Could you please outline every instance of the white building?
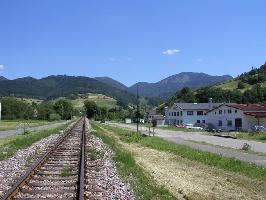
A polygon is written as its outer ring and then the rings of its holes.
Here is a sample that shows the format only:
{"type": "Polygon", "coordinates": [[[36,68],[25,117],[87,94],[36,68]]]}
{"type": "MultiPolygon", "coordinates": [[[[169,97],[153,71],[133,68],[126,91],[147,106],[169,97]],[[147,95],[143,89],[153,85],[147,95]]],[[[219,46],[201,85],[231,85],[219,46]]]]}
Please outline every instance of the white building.
{"type": "Polygon", "coordinates": [[[165,111],[165,118],[166,124],[170,125],[185,124],[206,123],[206,113],[211,110],[215,107],[222,105],[221,103],[213,103],[211,98],[210,98],[208,103],[176,103],[172,106],[170,108],[166,108],[165,111]]]}
{"type": "Polygon", "coordinates": [[[206,113],[206,122],[212,124],[217,128],[224,130],[222,131],[243,130],[248,130],[252,129],[255,125],[261,125],[266,127],[266,106],[258,104],[223,104],[218,107],[213,109],[206,113]]]}

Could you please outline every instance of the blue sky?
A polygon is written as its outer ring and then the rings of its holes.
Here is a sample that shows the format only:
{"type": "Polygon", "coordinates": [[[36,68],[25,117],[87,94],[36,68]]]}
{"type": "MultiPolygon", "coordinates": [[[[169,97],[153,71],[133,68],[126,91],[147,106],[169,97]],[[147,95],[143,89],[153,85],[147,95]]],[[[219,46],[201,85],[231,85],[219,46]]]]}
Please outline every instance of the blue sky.
{"type": "Polygon", "coordinates": [[[266,61],[266,1],[262,0],[139,0],[25,0],[0,0],[0,74],[11,79],[25,76],[42,77],[54,74],[80,75],[92,77],[99,76],[109,76],[127,85],[140,81],[155,82],[170,75],[186,71],[203,72],[215,75],[229,74],[235,76],[243,72],[250,70],[252,66],[258,67],[266,61]]]}

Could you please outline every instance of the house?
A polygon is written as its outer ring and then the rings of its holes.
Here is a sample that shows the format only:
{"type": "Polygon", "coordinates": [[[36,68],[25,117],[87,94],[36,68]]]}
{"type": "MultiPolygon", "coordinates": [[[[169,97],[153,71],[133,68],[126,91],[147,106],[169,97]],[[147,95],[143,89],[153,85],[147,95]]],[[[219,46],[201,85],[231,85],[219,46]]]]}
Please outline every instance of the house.
{"type": "Polygon", "coordinates": [[[213,103],[211,98],[210,98],[208,103],[176,103],[172,106],[170,108],[166,107],[165,110],[165,118],[166,124],[171,125],[185,124],[206,123],[206,113],[216,107],[220,106],[223,103],[213,103]]]}
{"type": "Polygon", "coordinates": [[[218,128],[223,130],[224,131],[241,130],[248,131],[246,130],[251,130],[255,125],[259,125],[266,126],[266,107],[265,105],[255,104],[236,104],[232,103],[230,104],[223,104],[218,107],[211,110],[206,113],[206,121],[211,124],[213,124],[215,128],[218,128]]]}
{"type": "Polygon", "coordinates": [[[153,125],[158,126],[164,126],[165,124],[165,119],[163,115],[155,115],[154,114],[153,119],[152,121],[153,125]]]}
{"type": "Polygon", "coordinates": [[[155,111],[157,110],[146,110],[144,116],[144,121],[147,122],[152,122],[153,119],[157,112],[155,111]]]}

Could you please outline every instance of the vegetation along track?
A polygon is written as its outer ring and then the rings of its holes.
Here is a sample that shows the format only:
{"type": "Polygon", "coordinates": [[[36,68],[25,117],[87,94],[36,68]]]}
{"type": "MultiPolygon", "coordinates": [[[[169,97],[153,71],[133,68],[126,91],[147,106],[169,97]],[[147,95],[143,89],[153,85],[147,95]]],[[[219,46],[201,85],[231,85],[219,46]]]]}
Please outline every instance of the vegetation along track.
{"type": "Polygon", "coordinates": [[[4,200],[9,199],[84,199],[84,174],[85,166],[84,168],[85,160],[85,138],[88,120],[85,118],[81,118],[61,137],[58,140],[55,144],[45,151],[43,156],[34,163],[24,176],[20,179],[14,185],[3,197],[4,200]]]}

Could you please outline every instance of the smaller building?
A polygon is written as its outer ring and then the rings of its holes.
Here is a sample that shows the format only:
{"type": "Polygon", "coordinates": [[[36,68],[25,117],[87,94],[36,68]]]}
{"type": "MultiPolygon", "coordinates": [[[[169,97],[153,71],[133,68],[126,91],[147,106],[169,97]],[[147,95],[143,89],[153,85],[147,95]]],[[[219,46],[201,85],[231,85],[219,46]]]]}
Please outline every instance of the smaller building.
{"type": "Polygon", "coordinates": [[[152,120],[152,124],[155,126],[164,126],[165,124],[165,119],[163,115],[154,115],[152,120]]]}
{"type": "Polygon", "coordinates": [[[255,104],[236,104],[232,103],[230,104],[224,104],[218,107],[213,109],[206,113],[207,121],[207,122],[211,124],[216,128],[218,128],[224,131],[231,131],[240,130],[247,131],[253,129],[255,125],[261,126],[265,126],[266,128],[266,107],[265,105],[255,104]]]}
{"type": "Polygon", "coordinates": [[[152,122],[154,117],[157,113],[156,110],[146,110],[144,114],[144,121],[147,122],[152,122]]]}
{"type": "Polygon", "coordinates": [[[131,124],[132,122],[133,121],[129,118],[125,118],[125,123],[127,124],[131,124]]]}

